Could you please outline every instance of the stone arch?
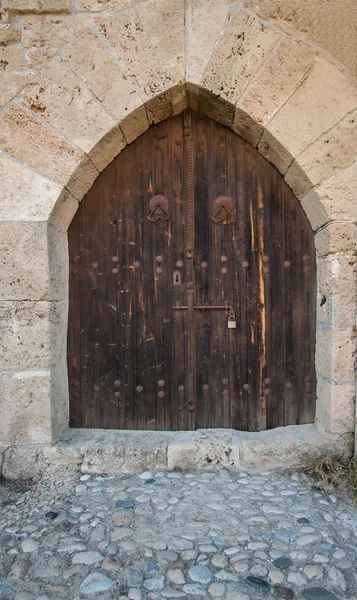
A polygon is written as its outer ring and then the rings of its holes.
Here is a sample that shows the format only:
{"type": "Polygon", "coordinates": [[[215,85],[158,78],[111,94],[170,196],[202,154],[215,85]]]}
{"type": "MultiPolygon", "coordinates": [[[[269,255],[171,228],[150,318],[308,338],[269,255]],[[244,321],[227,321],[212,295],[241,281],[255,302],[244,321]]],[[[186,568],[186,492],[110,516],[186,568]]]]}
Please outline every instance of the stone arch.
{"type": "Polygon", "coordinates": [[[353,431],[354,379],[353,373],[356,294],[354,282],[357,208],[356,189],[357,159],[357,88],[353,79],[328,57],[299,36],[289,34],[247,10],[218,1],[188,3],[185,20],[183,2],[168,2],[168,7],[150,0],[150,12],[145,3],[91,20],[75,41],[65,44],[39,73],[16,73],[10,82],[0,126],[0,165],[4,196],[1,219],[4,266],[2,300],[4,313],[10,324],[5,333],[6,354],[2,368],[3,401],[0,410],[4,445],[55,441],[68,424],[68,409],[65,341],[67,326],[67,255],[66,232],[78,205],[98,175],[123,148],[151,126],[189,107],[231,128],[277,167],[301,203],[315,232],[318,261],[317,349],[318,395],[317,420],[330,432],[347,434],[353,431]],[[25,407],[23,394],[31,400],[25,407]]]}

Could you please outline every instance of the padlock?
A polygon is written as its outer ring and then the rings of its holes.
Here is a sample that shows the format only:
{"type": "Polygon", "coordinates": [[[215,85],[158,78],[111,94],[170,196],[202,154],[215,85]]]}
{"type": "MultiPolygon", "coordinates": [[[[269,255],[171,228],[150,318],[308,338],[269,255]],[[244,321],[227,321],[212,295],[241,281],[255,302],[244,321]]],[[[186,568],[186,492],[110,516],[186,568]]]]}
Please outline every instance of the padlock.
{"type": "Polygon", "coordinates": [[[234,316],[229,316],[228,321],[228,328],[231,329],[235,329],[236,327],[236,321],[234,316]]]}

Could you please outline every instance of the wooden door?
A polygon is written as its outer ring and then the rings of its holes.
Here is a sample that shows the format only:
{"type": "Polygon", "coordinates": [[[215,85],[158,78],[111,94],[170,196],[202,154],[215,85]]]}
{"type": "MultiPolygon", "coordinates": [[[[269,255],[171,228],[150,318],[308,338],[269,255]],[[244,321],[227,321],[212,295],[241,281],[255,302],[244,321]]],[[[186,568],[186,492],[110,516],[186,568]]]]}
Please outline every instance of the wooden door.
{"type": "Polygon", "coordinates": [[[275,168],[231,131],[197,114],[187,112],[155,126],[126,148],[102,173],[84,199],[69,229],[70,293],[68,352],[71,427],[166,430],[225,427],[254,431],[283,425],[313,422],[315,406],[314,340],[315,336],[315,258],[313,234],[302,208],[275,168]]]}

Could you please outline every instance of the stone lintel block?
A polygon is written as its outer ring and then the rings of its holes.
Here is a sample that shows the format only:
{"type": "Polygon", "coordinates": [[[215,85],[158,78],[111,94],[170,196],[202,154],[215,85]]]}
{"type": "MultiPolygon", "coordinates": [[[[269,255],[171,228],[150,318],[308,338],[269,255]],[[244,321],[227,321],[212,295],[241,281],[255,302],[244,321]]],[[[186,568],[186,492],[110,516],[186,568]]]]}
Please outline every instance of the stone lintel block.
{"type": "Polygon", "coordinates": [[[201,83],[202,79],[216,42],[224,27],[227,18],[229,7],[223,0],[188,0],[186,3],[186,12],[185,16],[186,30],[186,80],[197,85],[201,83]]]}
{"type": "Polygon", "coordinates": [[[117,58],[121,63],[125,75],[133,81],[139,89],[141,96],[146,101],[159,94],[169,87],[166,77],[152,48],[141,23],[134,10],[129,10],[103,17],[99,30],[112,48],[117,58]]]}
{"type": "Polygon", "coordinates": [[[72,41],[74,33],[74,23],[71,15],[47,14],[38,15],[34,14],[31,15],[24,15],[22,18],[22,45],[26,48],[35,48],[39,49],[50,48],[55,52],[64,45],[72,41]]]}
{"type": "Polygon", "coordinates": [[[66,347],[65,340],[59,338],[56,332],[66,330],[67,316],[67,301],[58,302],[34,301],[7,301],[0,303],[0,371],[7,371],[48,368],[55,365],[61,356],[66,354],[66,347]]]}
{"type": "Polygon", "coordinates": [[[231,10],[226,26],[222,35],[218,41],[205,71],[202,83],[204,87],[213,93],[235,104],[265,58],[279,38],[279,32],[251,14],[241,10],[231,10]]]}
{"type": "Polygon", "coordinates": [[[352,255],[357,254],[357,227],[355,223],[347,221],[348,222],[331,222],[317,232],[315,236],[315,245],[318,257],[324,257],[330,254],[342,253],[352,255]]]}
{"type": "Polygon", "coordinates": [[[316,367],[318,375],[322,377],[338,384],[345,383],[353,384],[355,377],[354,371],[356,356],[356,334],[354,330],[344,331],[321,331],[318,326],[316,342],[316,367]]]}
{"type": "Polygon", "coordinates": [[[0,435],[1,443],[5,446],[28,444],[50,443],[52,439],[50,399],[51,388],[50,379],[50,370],[42,370],[17,372],[0,375],[4,389],[4,393],[0,400],[0,435]]]}
{"type": "Polygon", "coordinates": [[[121,150],[125,144],[123,134],[116,125],[115,119],[107,113],[89,90],[73,73],[67,64],[56,61],[52,61],[42,72],[37,81],[27,87],[23,94],[23,101],[33,112],[38,113],[52,126],[73,143],[88,154],[99,171],[103,170],[121,150]]]}
{"type": "Polygon", "coordinates": [[[291,160],[287,162],[287,157],[296,158],[301,152],[357,107],[357,89],[351,78],[344,74],[334,65],[319,56],[307,77],[267,125],[259,146],[262,153],[284,173],[290,165],[291,160]],[[275,139],[275,145],[271,141],[275,139]]]}
{"type": "Polygon", "coordinates": [[[355,421],[355,397],[356,389],[354,384],[344,385],[337,385],[333,382],[327,380],[320,377],[317,382],[317,394],[316,417],[317,421],[325,427],[327,431],[335,434],[354,433],[355,421]]]}
{"type": "Polygon", "coordinates": [[[338,171],[335,175],[307,193],[302,199],[301,203],[305,211],[314,230],[318,229],[330,221],[338,220],[355,222],[357,219],[357,162],[355,162],[342,171],[338,171]]]}
{"type": "Polygon", "coordinates": [[[284,37],[278,43],[249,84],[237,104],[234,122],[232,128],[235,132],[254,146],[258,143],[264,127],[272,118],[298,86],[315,62],[315,53],[304,43],[289,37],[284,37]]]}
{"type": "Polygon", "coordinates": [[[70,13],[70,0],[4,0],[4,8],[11,13],[35,13],[39,14],[44,13],[70,13]]]}
{"type": "Polygon", "coordinates": [[[74,7],[76,12],[88,12],[92,13],[101,12],[104,10],[109,11],[116,11],[123,10],[129,8],[131,3],[130,0],[105,0],[104,4],[102,0],[75,0],[74,7]]]}
{"type": "Polygon", "coordinates": [[[9,23],[0,24],[0,46],[8,46],[15,43],[19,42],[21,38],[21,33],[19,28],[15,27],[9,23]]]}
{"type": "Polygon", "coordinates": [[[138,3],[136,8],[144,30],[150,38],[151,44],[163,70],[167,78],[174,84],[184,81],[185,77],[185,68],[184,64],[185,48],[185,19],[184,0],[154,0],[150,0],[142,4],[138,3]]]}
{"type": "Polygon", "coordinates": [[[93,32],[88,32],[65,49],[62,56],[77,74],[87,85],[96,97],[120,124],[128,142],[133,140],[147,129],[149,125],[143,101],[137,89],[133,84],[123,73],[117,62],[103,41],[93,32]]]}
{"type": "Polygon", "coordinates": [[[74,196],[81,199],[91,186],[98,175],[98,171],[88,157],[78,149],[62,140],[50,129],[34,116],[32,112],[19,105],[15,104],[10,107],[1,120],[0,137],[0,146],[12,156],[36,169],[51,179],[65,185],[74,196]]]}
{"type": "Polygon", "coordinates": [[[356,255],[350,255],[336,254],[321,258],[317,262],[317,316],[318,326],[321,331],[352,331],[355,326],[356,320],[356,289],[357,259],[356,255]]]}
{"type": "Polygon", "coordinates": [[[62,300],[67,298],[68,278],[68,267],[66,259],[68,253],[65,233],[60,231],[44,222],[17,223],[13,222],[1,222],[0,227],[0,248],[2,259],[0,266],[1,272],[0,300],[62,300]]]}
{"type": "Polygon", "coordinates": [[[357,110],[355,110],[320,138],[297,158],[286,173],[285,180],[292,189],[298,198],[302,198],[312,187],[333,176],[338,169],[344,169],[356,160],[357,156],[357,110]]]}
{"type": "Polygon", "coordinates": [[[221,124],[229,128],[231,127],[234,115],[234,105],[218,95],[218,96],[207,90],[202,88],[199,92],[198,101],[198,109],[201,114],[216,121],[221,124]]]}

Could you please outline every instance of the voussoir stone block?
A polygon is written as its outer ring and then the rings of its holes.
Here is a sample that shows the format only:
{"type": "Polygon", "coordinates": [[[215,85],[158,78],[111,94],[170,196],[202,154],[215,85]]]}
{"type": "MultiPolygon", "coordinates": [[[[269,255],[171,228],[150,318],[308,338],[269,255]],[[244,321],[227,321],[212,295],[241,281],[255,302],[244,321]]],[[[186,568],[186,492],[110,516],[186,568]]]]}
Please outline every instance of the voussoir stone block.
{"type": "Polygon", "coordinates": [[[228,13],[228,7],[224,0],[187,0],[186,5],[185,21],[186,29],[186,80],[197,85],[201,82],[205,70],[214,48],[216,42],[225,25],[228,13]]]}
{"type": "Polygon", "coordinates": [[[55,365],[59,359],[65,352],[66,346],[54,333],[65,328],[67,317],[66,312],[67,302],[50,302],[8,301],[0,303],[0,371],[45,368],[55,365]]]}
{"type": "Polygon", "coordinates": [[[13,26],[9,23],[0,24],[0,46],[7,46],[19,42],[21,38],[21,33],[19,28],[13,26]]]}
{"type": "Polygon", "coordinates": [[[34,79],[34,75],[29,73],[22,73],[0,72],[0,106],[4,106],[12,100],[16,98],[23,88],[34,79]]]}
{"type": "Polygon", "coordinates": [[[22,43],[25,48],[29,48],[33,47],[40,48],[45,46],[50,48],[57,49],[73,40],[74,27],[71,15],[56,15],[46,14],[44,15],[27,15],[22,18],[23,27],[22,32],[22,43]]]}
{"type": "Polygon", "coordinates": [[[324,378],[339,383],[346,382],[352,384],[354,380],[354,367],[356,356],[356,335],[353,330],[345,331],[321,331],[318,327],[316,342],[316,368],[319,375],[324,378]]]}
{"type": "Polygon", "coordinates": [[[321,258],[317,262],[317,318],[319,328],[323,331],[341,330],[344,331],[353,329],[355,325],[356,315],[356,288],[357,260],[356,255],[352,254],[349,255],[337,254],[321,258]]]}
{"type": "Polygon", "coordinates": [[[334,175],[337,169],[344,169],[357,159],[357,110],[355,110],[320,138],[297,158],[286,173],[285,180],[292,189],[298,198],[302,198],[311,188],[334,175]]]}
{"type": "Polygon", "coordinates": [[[315,234],[315,244],[317,255],[321,257],[336,253],[357,254],[357,227],[355,223],[349,222],[330,222],[315,234]]]}
{"type": "Polygon", "coordinates": [[[0,399],[0,437],[2,445],[6,446],[20,444],[50,443],[52,438],[51,427],[50,386],[50,370],[35,370],[4,374],[0,375],[3,382],[4,394],[0,399]]]}
{"type": "Polygon", "coordinates": [[[119,65],[102,40],[93,32],[88,32],[65,49],[62,56],[79,76],[87,85],[96,97],[104,106],[119,122],[128,142],[132,141],[146,130],[149,125],[142,98],[132,83],[123,73],[119,65]]]}
{"type": "MultiPolygon", "coordinates": [[[[4,81],[6,81],[5,75],[8,77],[10,71],[14,75],[13,71],[20,71],[25,67],[23,51],[21,47],[17,46],[8,46],[6,47],[0,47],[0,73],[3,78],[4,76],[4,81]]],[[[2,87],[7,83],[2,83],[0,88],[1,92],[1,98],[3,94],[2,87]]]]}
{"type": "Polygon", "coordinates": [[[354,431],[355,417],[355,385],[336,385],[335,383],[319,377],[317,381],[317,393],[316,416],[316,420],[321,423],[329,432],[337,434],[351,433],[354,431]]]}
{"type": "Polygon", "coordinates": [[[135,11],[131,9],[123,12],[104,17],[98,29],[113,49],[114,52],[121,64],[125,75],[133,80],[139,86],[140,94],[145,100],[149,100],[154,96],[166,90],[169,86],[167,82],[163,71],[140,21],[135,11]]]}
{"type": "Polygon", "coordinates": [[[244,11],[234,9],[229,15],[227,24],[222,35],[216,45],[203,77],[203,86],[208,90],[235,104],[256,71],[279,38],[280,33],[259,19],[244,11]]]}
{"type": "Polygon", "coordinates": [[[48,230],[50,226],[45,223],[25,223],[3,222],[0,226],[0,251],[1,255],[0,270],[1,285],[0,290],[0,300],[52,300],[67,299],[67,271],[60,260],[61,256],[66,256],[65,234],[54,229],[52,236],[51,256],[49,258],[49,234],[48,230]],[[50,258],[53,262],[52,269],[49,268],[50,258]]]}
{"type": "Polygon", "coordinates": [[[278,42],[277,46],[268,57],[249,84],[238,102],[232,129],[255,147],[258,143],[264,127],[273,117],[299,85],[314,63],[316,54],[311,48],[301,41],[286,37],[278,42]]]}
{"type": "Polygon", "coordinates": [[[4,0],[4,8],[13,13],[70,13],[70,0],[4,0]]]}
{"type": "Polygon", "coordinates": [[[123,148],[125,144],[124,136],[118,127],[114,118],[106,113],[104,109],[85,85],[78,80],[66,64],[53,60],[42,72],[37,81],[26,88],[23,95],[23,101],[33,112],[40,113],[42,117],[68,139],[88,154],[99,171],[103,170],[123,148]]]}
{"type": "Polygon", "coordinates": [[[85,154],[73,146],[66,143],[40,121],[36,119],[32,112],[19,105],[12,105],[1,119],[0,132],[0,146],[12,156],[28,164],[50,178],[66,186],[74,196],[81,199],[91,186],[98,174],[98,170],[85,154]]]}
{"type": "Polygon", "coordinates": [[[139,15],[144,30],[149,37],[155,53],[165,74],[173,84],[183,81],[185,76],[184,63],[184,59],[185,23],[184,0],[167,0],[163,3],[162,0],[149,0],[147,3],[137,4],[136,8],[139,15]]]}
{"type": "Polygon", "coordinates": [[[285,173],[294,159],[309,145],[357,107],[357,89],[351,78],[344,74],[334,65],[320,56],[308,76],[284,105],[267,125],[259,145],[259,150],[269,161],[274,163],[281,172],[285,173]]]}
{"type": "Polygon", "coordinates": [[[321,227],[331,220],[344,220],[357,221],[357,162],[355,162],[342,171],[338,171],[334,176],[326,180],[319,186],[311,190],[302,198],[301,203],[308,217],[312,227],[315,230],[321,227]]]}

